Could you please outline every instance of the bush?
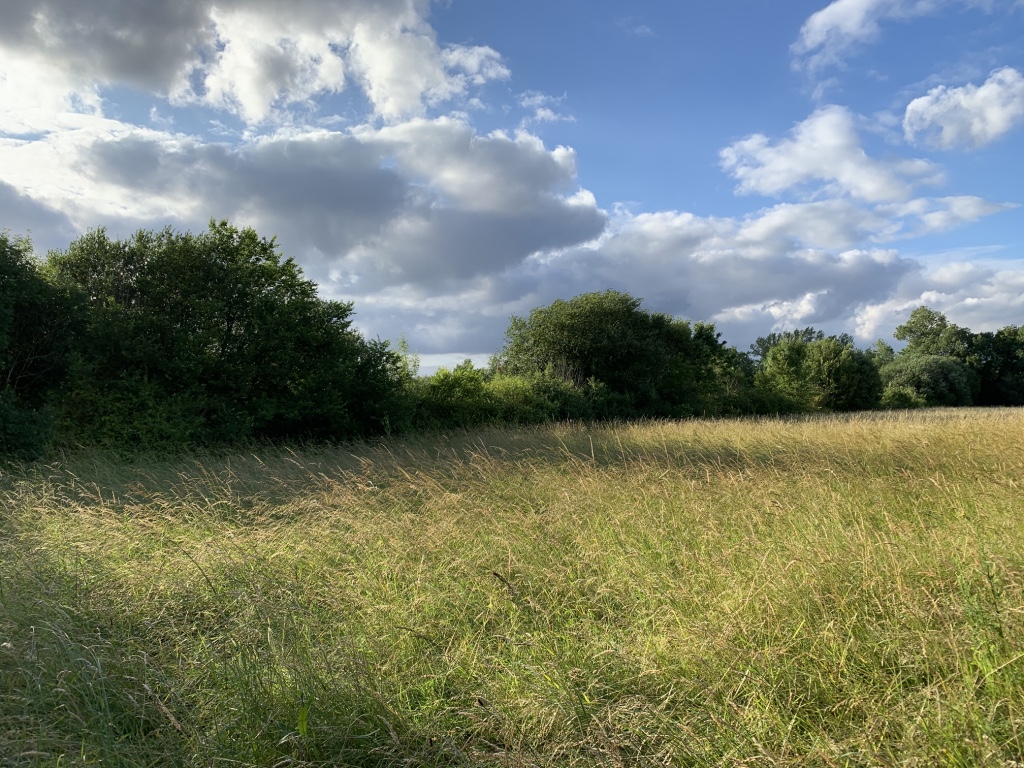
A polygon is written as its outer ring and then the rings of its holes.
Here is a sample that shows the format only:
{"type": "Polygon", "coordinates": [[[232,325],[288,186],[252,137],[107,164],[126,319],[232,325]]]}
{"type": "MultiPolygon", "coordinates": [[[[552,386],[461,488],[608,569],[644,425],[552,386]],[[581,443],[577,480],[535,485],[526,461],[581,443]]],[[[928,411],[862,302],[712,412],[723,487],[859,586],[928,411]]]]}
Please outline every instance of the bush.
{"type": "Polygon", "coordinates": [[[51,253],[46,267],[55,279],[88,297],[88,327],[61,412],[69,438],[78,442],[134,448],[170,448],[194,444],[221,444],[256,439],[341,439],[378,433],[388,428],[388,412],[405,387],[400,358],[382,342],[367,342],[351,328],[352,304],[318,299],[316,285],[305,279],[293,260],[280,257],[274,242],[249,229],[238,230],[222,220],[201,234],[141,231],[128,241],[111,241],[103,230],[91,232],[72,243],[67,251],[51,253]]]}
{"type": "Polygon", "coordinates": [[[485,390],[484,372],[475,368],[468,359],[451,370],[442,367],[434,375],[419,379],[415,384],[417,404],[414,426],[431,429],[440,429],[448,427],[463,428],[486,423],[494,420],[496,409],[493,401],[485,390]]]}
{"type": "Polygon", "coordinates": [[[910,386],[889,385],[884,390],[882,395],[880,404],[883,409],[914,409],[927,406],[927,401],[910,386]]]}
{"type": "Polygon", "coordinates": [[[901,353],[894,361],[883,366],[879,373],[886,388],[906,388],[922,399],[929,406],[966,406],[971,405],[977,384],[977,375],[964,363],[951,357],[942,355],[920,355],[901,353]]]}
{"type": "Polygon", "coordinates": [[[799,338],[784,338],[768,347],[762,359],[755,380],[765,404],[774,406],[775,412],[838,411],[868,410],[878,406],[882,388],[880,376],[869,355],[858,349],[847,338],[823,337],[809,342],[799,338]]]}
{"type": "Polygon", "coordinates": [[[580,295],[568,301],[559,300],[546,307],[535,308],[527,318],[511,317],[504,347],[492,360],[491,371],[500,374],[560,379],[586,393],[595,417],[627,418],[638,416],[687,416],[703,412],[713,399],[724,348],[713,326],[705,323],[692,324],[661,313],[652,313],[640,308],[641,300],[616,290],[580,295]]]}

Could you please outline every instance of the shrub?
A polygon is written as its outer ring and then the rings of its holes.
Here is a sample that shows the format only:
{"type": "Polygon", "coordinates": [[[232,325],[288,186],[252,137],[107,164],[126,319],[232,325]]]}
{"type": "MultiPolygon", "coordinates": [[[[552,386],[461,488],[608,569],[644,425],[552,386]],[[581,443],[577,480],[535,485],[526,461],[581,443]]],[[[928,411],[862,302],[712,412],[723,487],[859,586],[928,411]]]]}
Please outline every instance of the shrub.
{"type": "Polygon", "coordinates": [[[882,395],[880,404],[883,409],[913,409],[927,406],[927,401],[910,386],[889,385],[884,390],[882,395]]]}
{"type": "Polygon", "coordinates": [[[894,361],[883,366],[879,373],[886,388],[907,388],[921,398],[930,406],[971,406],[974,391],[977,386],[977,375],[964,363],[952,357],[941,355],[920,355],[901,353],[894,361]]]}

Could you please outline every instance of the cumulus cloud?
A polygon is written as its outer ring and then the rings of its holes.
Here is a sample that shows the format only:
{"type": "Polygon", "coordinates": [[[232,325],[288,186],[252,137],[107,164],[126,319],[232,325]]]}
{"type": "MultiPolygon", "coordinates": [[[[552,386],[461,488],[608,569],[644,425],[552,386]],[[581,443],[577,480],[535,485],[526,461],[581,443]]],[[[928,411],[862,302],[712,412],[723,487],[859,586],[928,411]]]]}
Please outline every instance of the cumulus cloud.
{"type": "Polygon", "coordinates": [[[109,0],[101,8],[74,0],[44,0],[5,11],[4,25],[0,32],[0,95],[4,97],[0,127],[8,132],[27,101],[25,94],[44,94],[45,112],[22,119],[24,131],[46,129],[42,119],[85,104],[95,111],[100,107],[97,90],[108,85],[127,85],[162,95],[175,105],[200,104],[233,113],[249,124],[257,124],[294,105],[308,105],[316,97],[341,91],[358,83],[378,115],[390,121],[422,113],[428,105],[465,96],[470,88],[510,76],[497,51],[483,46],[440,46],[427,20],[428,0],[295,0],[286,4],[235,0],[161,0],[144,4],[129,0],[109,0]]]}
{"type": "Polygon", "coordinates": [[[186,135],[131,126],[93,116],[74,131],[59,131],[38,139],[0,142],[0,173],[39,214],[60,209],[78,232],[102,222],[124,236],[137,227],[203,228],[209,216],[224,217],[278,237],[286,253],[297,258],[328,295],[357,300],[359,326],[373,335],[406,336],[424,354],[464,350],[468,355],[495,351],[509,315],[586,291],[615,287],[645,298],[651,308],[718,323],[729,340],[752,338],[770,327],[804,324],[849,328],[855,314],[891,300],[893,288],[920,270],[916,261],[900,257],[887,242],[968,222],[1007,208],[975,197],[957,196],[868,203],[851,195],[771,206],[742,217],[706,217],[675,211],[609,217],[589,192],[578,188],[575,151],[564,147],[549,148],[526,132],[481,134],[462,118],[446,117],[340,131],[291,130],[237,144],[210,142],[186,135]]]}
{"type": "Polygon", "coordinates": [[[987,216],[1017,208],[1017,203],[994,203],[975,196],[947,196],[936,198],[918,198],[898,204],[877,206],[875,211],[893,222],[900,222],[900,226],[889,231],[890,236],[911,237],[943,232],[958,226],[975,222],[987,216]]]}
{"type": "Polygon", "coordinates": [[[887,298],[891,287],[917,266],[887,249],[849,249],[838,251],[804,247],[792,237],[780,237],[766,244],[748,237],[749,229],[760,217],[749,220],[705,218],[681,211],[627,216],[599,243],[567,250],[540,263],[525,262],[521,270],[533,278],[535,288],[528,295],[535,306],[557,297],[557,287],[570,284],[575,292],[613,287],[645,298],[645,306],[685,317],[714,320],[731,340],[751,338],[769,327],[797,321],[820,325],[839,324],[854,307],[887,298]]]}
{"type": "Polygon", "coordinates": [[[37,252],[44,253],[53,248],[65,247],[70,239],[79,233],[61,211],[52,209],[31,198],[12,186],[0,181],[0,213],[3,217],[0,221],[0,232],[9,227],[13,229],[12,235],[29,235],[37,252]]]}
{"type": "Polygon", "coordinates": [[[1014,68],[1005,67],[991,73],[987,80],[980,86],[969,84],[956,88],[939,86],[910,102],[906,109],[903,124],[904,133],[908,141],[922,143],[942,149],[952,149],[958,146],[977,148],[988,144],[1004,135],[1024,121],[1024,75],[1014,68]]]}
{"type": "Polygon", "coordinates": [[[1020,324],[1018,319],[1024,311],[1024,260],[990,259],[963,261],[948,261],[941,257],[934,263],[925,256],[920,267],[894,286],[890,296],[882,301],[864,303],[852,313],[851,324],[857,337],[871,339],[903,322],[914,308],[924,305],[946,314],[950,321],[977,331],[993,331],[1010,324],[1020,324]]]}
{"type": "MultiPolygon", "coordinates": [[[[943,182],[942,169],[923,159],[875,159],[861,145],[855,114],[840,106],[823,106],[783,137],[752,135],[723,149],[719,160],[741,193],[783,198],[745,215],[718,217],[675,211],[608,214],[577,179],[577,154],[571,147],[547,146],[528,126],[563,116],[561,99],[529,91],[516,99],[530,117],[517,128],[481,133],[461,111],[487,84],[511,77],[500,53],[486,46],[442,44],[428,23],[429,0],[199,0],[102,0],[41,0],[12,8],[0,30],[0,212],[2,225],[46,231],[57,247],[88,228],[103,225],[120,237],[139,227],[203,229],[212,215],[277,237],[328,296],[356,300],[358,325],[369,334],[393,338],[404,332],[418,352],[483,354],[496,350],[510,315],[586,291],[619,288],[644,298],[650,308],[717,323],[732,342],[795,323],[864,330],[928,295],[942,308],[1019,306],[1019,274],[993,267],[932,270],[892,249],[896,241],[972,222],[1011,207],[968,195],[921,197],[920,186],[943,182]],[[129,86],[156,100],[147,126],[115,120],[110,86],[129,86]],[[315,113],[325,95],[353,90],[365,98],[365,119],[326,121],[315,113]],[[225,130],[190,134],[195,114],[174,108],[197,105],[224,113],[225,130]]],[[[867,41],[879,19],[925,10],[921,3],[841,0],[807,32],[807,57],[843,50],[843,40],[867,41]]],[[[950,111],[935,97],[929,131],[950,111]]]]}
{"type": "Polygon", "coordinates": [[[777,251],[786,247],[808,247],[838,250],[847,249],[865,241],[890,239],[898,233],[900,225],[893,217],[887,217],[848,200],[835,199],[801,204],[779,204],[743,222],[736,237],[753,249],[760,248],[767,252],[777,251]]]}
{"type": "Polygon", "coordinates": [[[937,169],[927,161],[919,160],[894,165],[871,158],[862,147],[852,114],[845,107],[830,105],[819,109],[792,130],[791,137],[774,143],[764,134],[754,134],[723,149],[720,154],[723,169],[739,181],[737,192],[776,195],[796,189],[809,190],[813,194],[846,195],[868,202],[901,200],[909,197],[915,180],[936,180],[937,169]]]}
{"type": "Polygon", "coordinates": [[[326,283],[333,276],[338,289],[368,291],[402,284],[421,290],[501,272],[535,253],[573,246],[600,236],[608,219],[591,194],[577,187],[574,151],[563,146],[547,150],[537,137],[525,133],[480,135],[463,120],[442,118],[352,131],[285,132],[239,145],[206,142],[193,137],[101,121],[77,132],[59,132],[37,140],[0,143],[0,178],[63,211],[82,229],[106,220],[123,221],[125,229],[152,225],[203,226],[208,217],[225,217],[275,233],[326,283]]]}

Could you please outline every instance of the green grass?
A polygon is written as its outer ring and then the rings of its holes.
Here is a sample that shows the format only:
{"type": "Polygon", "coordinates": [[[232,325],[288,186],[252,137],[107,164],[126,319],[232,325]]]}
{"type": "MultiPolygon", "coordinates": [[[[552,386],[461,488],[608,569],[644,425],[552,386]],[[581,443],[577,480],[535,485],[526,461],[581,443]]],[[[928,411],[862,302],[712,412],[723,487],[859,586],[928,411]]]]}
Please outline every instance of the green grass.
{"type": "Polygon", "coordinates": [[[93,451],[70,454],[57,463],[7,470],[0,484],[0,766],[1000,766],[1024,766],[1024,410],[957,410],[822,418],[494,430],[334,449],[284,450],[126,463],[93,451]]]}

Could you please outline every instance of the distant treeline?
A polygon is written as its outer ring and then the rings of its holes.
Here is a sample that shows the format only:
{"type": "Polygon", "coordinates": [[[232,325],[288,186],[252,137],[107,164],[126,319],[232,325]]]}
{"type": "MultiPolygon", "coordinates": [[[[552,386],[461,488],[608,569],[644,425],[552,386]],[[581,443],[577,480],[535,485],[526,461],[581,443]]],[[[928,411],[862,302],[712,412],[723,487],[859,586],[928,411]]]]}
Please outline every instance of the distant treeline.
{"type": "Polygon", "coordinates": [[[128,240],[111,240],[102,229],[89,232],[64,249],[36,260],[28,240],[0,232],[0,455],[33,459],[53,446],[95,445],[122,450],[172,450],[270,440],[336,441],[422,429],[462,428],[485,423],[527,424],[548,421],[739,415],[943,406],[1024,404],[1024,328],[1012,325],[995,332],[974,333],[921,306],[894,333],[907,346],[898,353],[881,340],[868,350],[857,349],[849,335],[827,336],[812,328],[766,335],[744,352],[725,344],[711,323],[692,323],[642,309],[640,299],[615,291],[586,294],[511,318],[503,347],[483,370],[469,362],[420,378],[416,357],[383,341],[365,339],[351,327],[352,303],[323,300],[293,260],[281,258],[274,241],[221,221],[202,234],[141,231],[128,240]]]}

